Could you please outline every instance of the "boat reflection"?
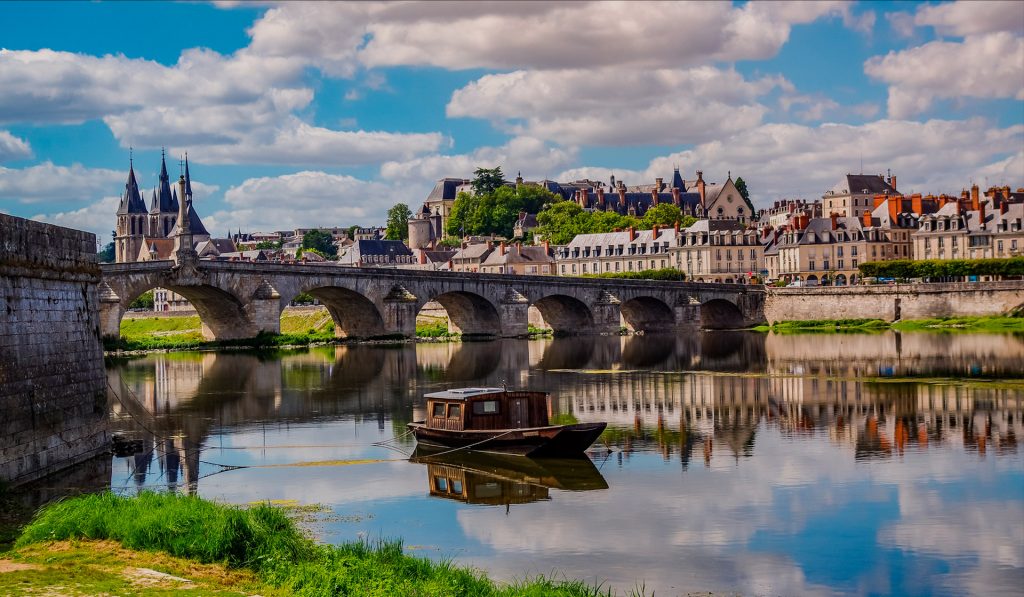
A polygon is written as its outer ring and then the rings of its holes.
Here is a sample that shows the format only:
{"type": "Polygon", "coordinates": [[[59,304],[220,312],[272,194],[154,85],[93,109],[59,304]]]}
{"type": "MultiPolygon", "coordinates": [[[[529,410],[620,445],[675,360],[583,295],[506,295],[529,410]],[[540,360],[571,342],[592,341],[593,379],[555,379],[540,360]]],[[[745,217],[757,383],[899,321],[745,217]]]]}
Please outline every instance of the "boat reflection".
{"type": "Polygon", "coordinates": [[[496,506],[528,503],[550,499],[549,490],[580,491],[608,489],[607,482],[589,458],[534,459],[517,456],[465,451],[449,453],[418,446],[409,461],[426,465],[430,495],[467,503],[496,506]]]}

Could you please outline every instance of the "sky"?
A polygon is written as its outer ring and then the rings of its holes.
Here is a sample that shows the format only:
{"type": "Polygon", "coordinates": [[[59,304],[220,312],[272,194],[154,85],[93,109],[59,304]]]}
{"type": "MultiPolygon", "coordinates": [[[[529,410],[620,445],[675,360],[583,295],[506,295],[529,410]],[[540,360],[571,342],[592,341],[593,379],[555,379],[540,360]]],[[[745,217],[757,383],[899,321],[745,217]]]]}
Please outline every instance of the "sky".
{"type": "Polygon", "coordinates": [[[500,166],[509,178],[570,180],[616,178],[632,185],[670,177],[675,166],[689,179],[699,169],[710,182],[743,176],[758,209],[782,198],[817,199],[847,173],[894,173],[901,192],[957,193],[972,184],[1024,186],[1024,3],[1008,2],[574,2],[299,3],[0,2],[0,211],[93,232],[108,243],[131,158],[148,202],[165,149],[171,177],[177,177],[181,157],[188,152],[196,209],[213,235],[317,226],[382,225],[388,208],[399,202],[417,208],[440,177],[471,177],[475,168],[500,166]]]}

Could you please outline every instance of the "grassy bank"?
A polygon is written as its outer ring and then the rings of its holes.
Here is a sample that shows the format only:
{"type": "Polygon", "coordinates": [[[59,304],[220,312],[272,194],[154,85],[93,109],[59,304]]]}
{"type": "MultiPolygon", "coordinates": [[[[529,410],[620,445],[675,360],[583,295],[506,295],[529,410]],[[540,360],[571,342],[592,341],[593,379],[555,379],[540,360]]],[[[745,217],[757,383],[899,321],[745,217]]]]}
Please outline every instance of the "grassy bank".
{"type": "MultiPolygon", "coordinates": [[[[498,584],[479,572],[447,561],[435,562],[405,554],[400,541],[384,541],[373,544],[357,542],[334,546],[316,544],[304,535],[280,508],[268,505],[240,508],[175,494],[144,494],[130,499],[107,493],[73,498],[45,507],[25,529],[8,557],[12,571],[0,573],[0,591],[6,594],[125,593],[110,585],[125,581],[95,574],[81,574],[81,561],[115,557],[114,566],[126,567],[134,555],[146,554],[145,562],[168,557],[162,571],[177,578],[173,583],[222,581],[210,585],[209,594],[311,595],[536,596],[591,596],[612,594],[578,581],[538,578],[510,584],[498,584]],[[103,548],[97,541],[115,542],[114,549],[103,548]],[[189,575],[198,566],[200,580],[189,575]]],[[[137,594],[152,594],[145,588],[137,594]]]]}
{"type": "Polygon", "coordinates": [[[828,320],[782,321],[769,325],[753,327],[755,331],[783,333],[866,333],[882,331],[890,329],[901,331],[980,332],[1017,332],[1024,331],[1024,316],[987,316],[985,317],[960,317],[938,318],[889,322],[878,319],[850,319],[828,320]]]}

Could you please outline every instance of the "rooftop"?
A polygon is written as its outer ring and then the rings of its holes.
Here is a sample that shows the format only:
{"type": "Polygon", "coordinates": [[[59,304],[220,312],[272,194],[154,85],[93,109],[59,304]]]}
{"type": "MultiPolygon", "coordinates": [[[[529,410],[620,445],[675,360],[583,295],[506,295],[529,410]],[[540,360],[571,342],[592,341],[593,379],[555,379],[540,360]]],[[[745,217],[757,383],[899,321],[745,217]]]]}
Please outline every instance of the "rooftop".
{"type": "Polygon", "coordinates": [[[505,388],[485,387],[472,387],[468,388],[460,388],[425,394],[425,398],[458,399],[466,399],[474,396],[505,392],[505,388]]]}

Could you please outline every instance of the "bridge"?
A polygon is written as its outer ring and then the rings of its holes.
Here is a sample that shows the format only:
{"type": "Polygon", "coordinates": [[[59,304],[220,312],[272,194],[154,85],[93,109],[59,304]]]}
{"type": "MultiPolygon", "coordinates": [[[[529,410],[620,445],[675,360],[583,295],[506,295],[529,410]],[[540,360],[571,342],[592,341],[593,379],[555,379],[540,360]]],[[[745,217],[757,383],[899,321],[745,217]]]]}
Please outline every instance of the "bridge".
{"type": "Polygon", "coordinates": [[[417,313],[431,300],[441,304],[448,314],[450,331],[491,336],[525,336],[532,317],[558,333],[579,334],[617,332],[624,326],[632,331],[674,331],[697,328],[718,329],[738,328],[764,322],[764,289],[756,286],[661,281],[504,275],[373,268],[350,268],[331,265],[298,265],[267,263],[206,261],[186,259],[101,265],[100,302],[101,334],[118,337],[121,319],[131,302],[144,292],[160,286],[188,298],[200,316],[204,338],[211,340],[251,338],[262,332],[279,333],[281,312],[300,293],[310,294],[324,304],[334,320],[336,336],[365,338],[395,336],[414,337],[417,313]]]}

